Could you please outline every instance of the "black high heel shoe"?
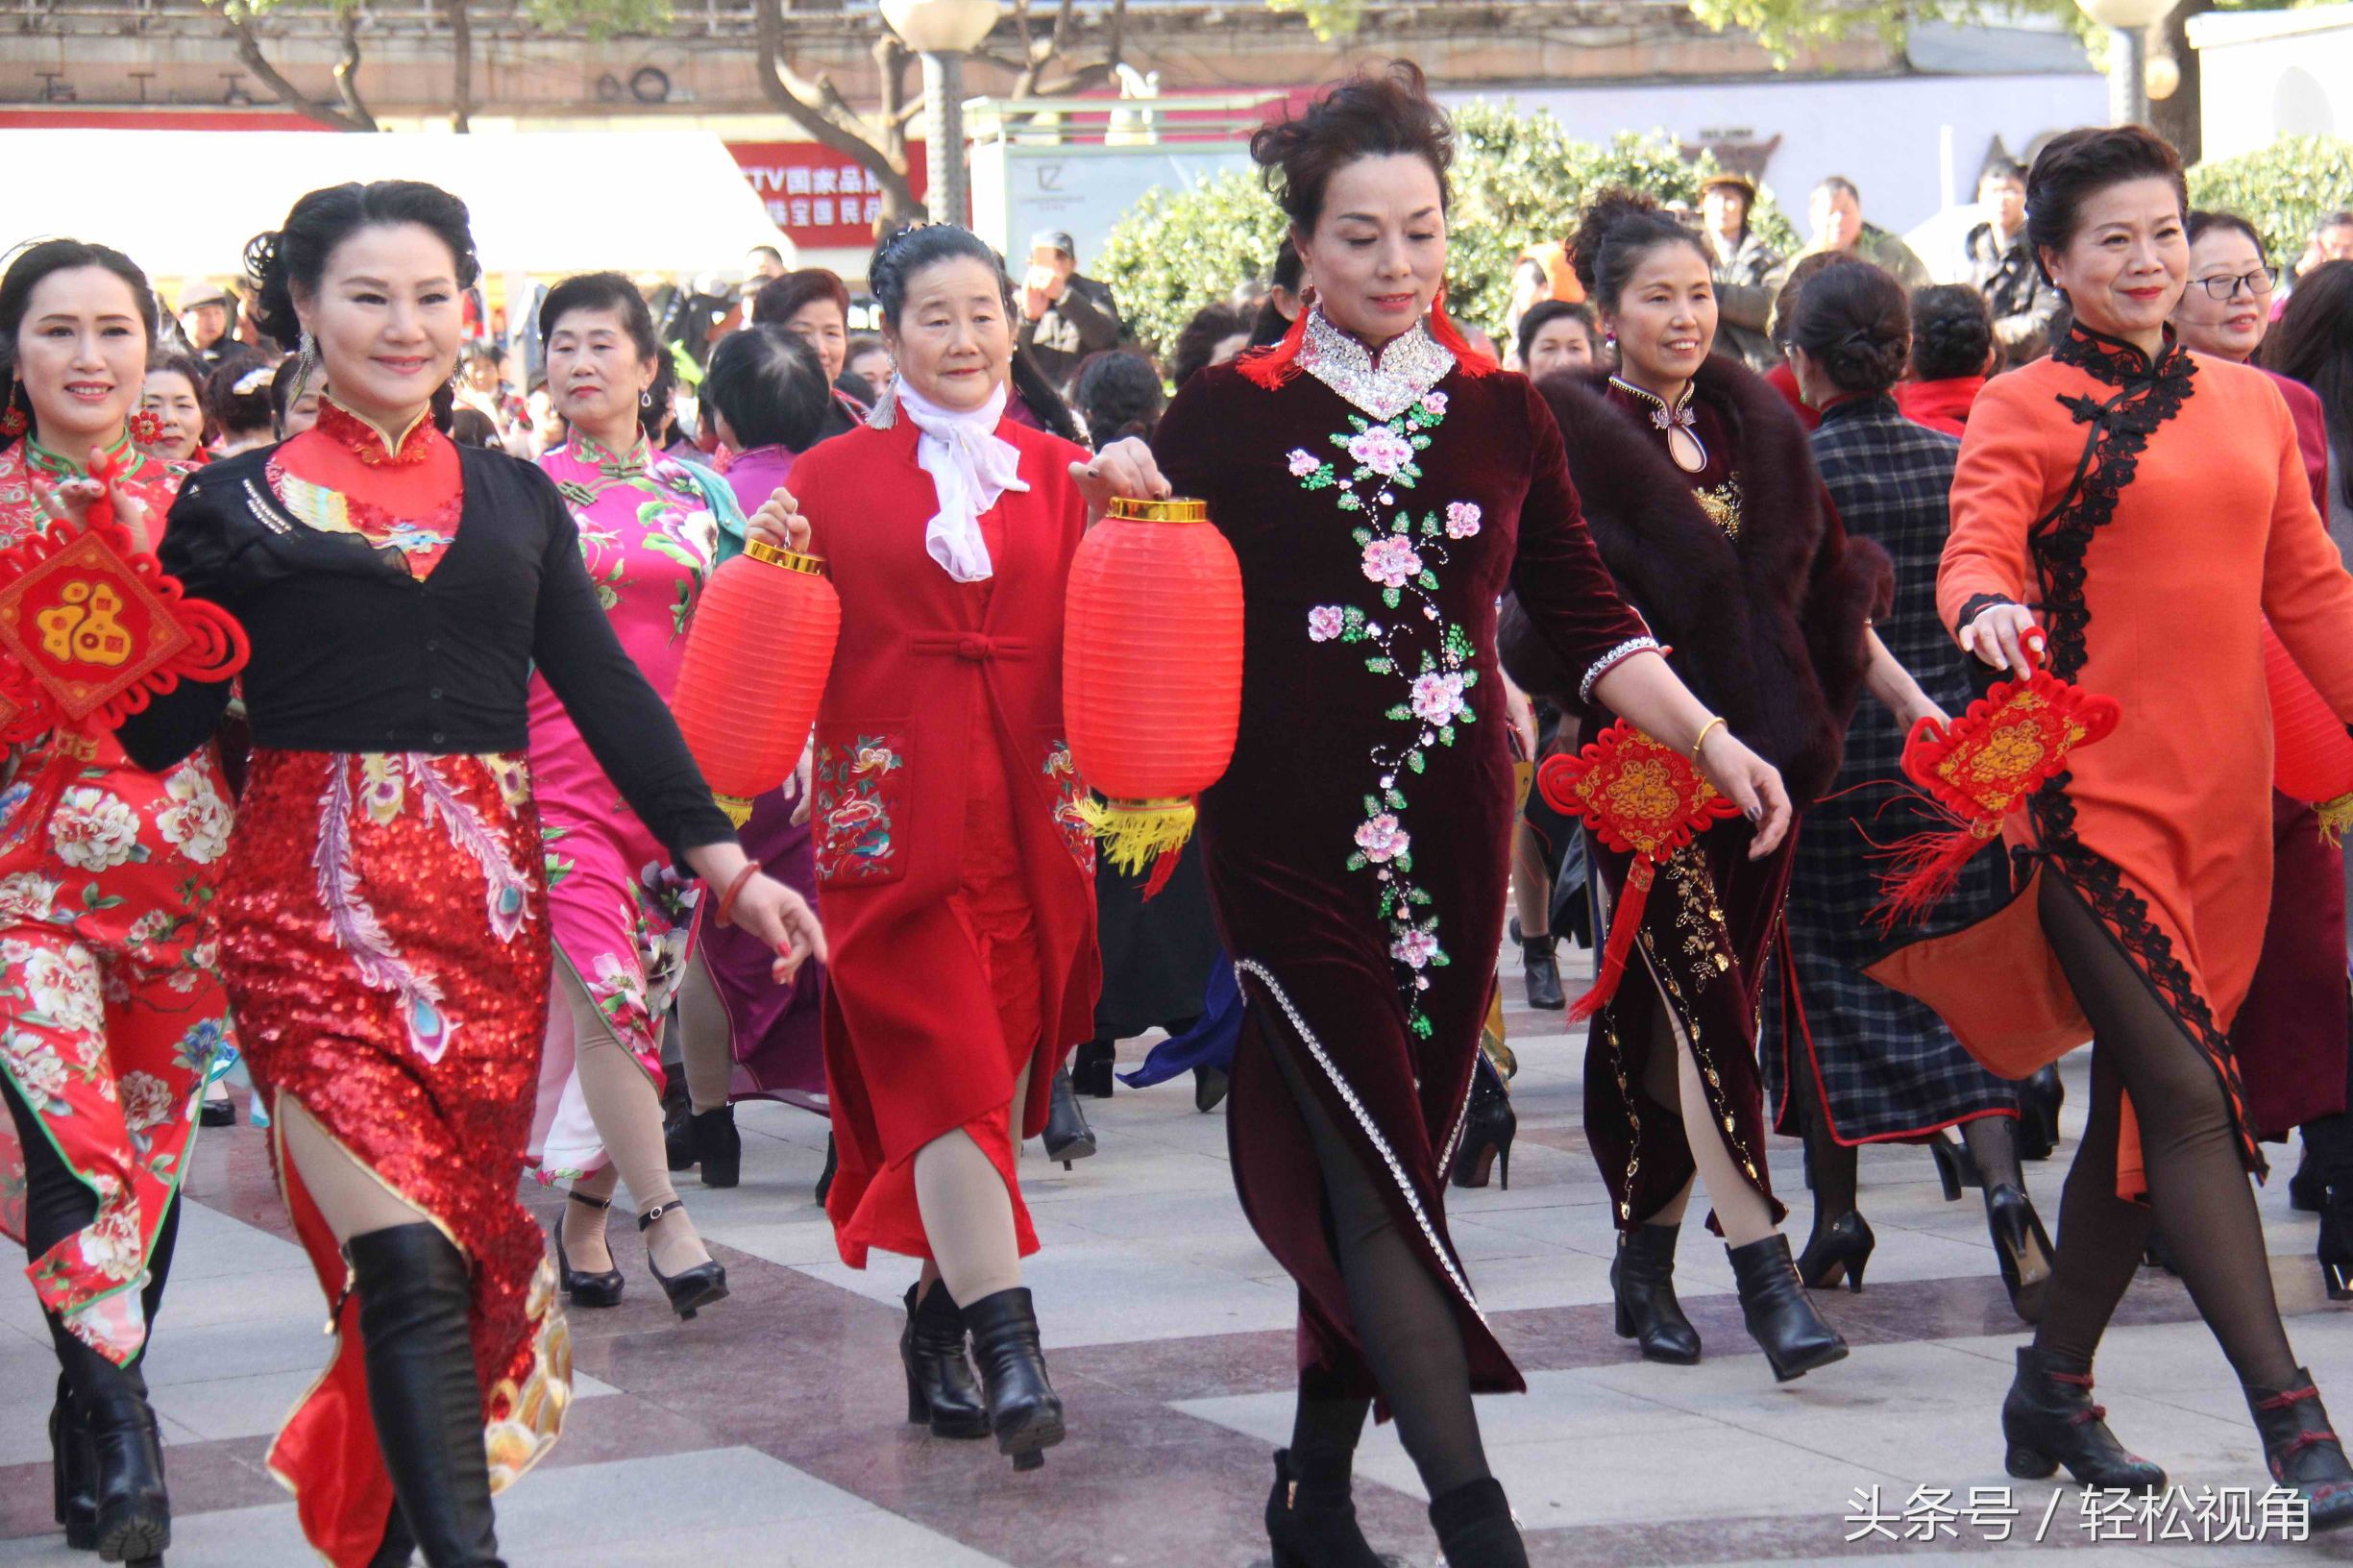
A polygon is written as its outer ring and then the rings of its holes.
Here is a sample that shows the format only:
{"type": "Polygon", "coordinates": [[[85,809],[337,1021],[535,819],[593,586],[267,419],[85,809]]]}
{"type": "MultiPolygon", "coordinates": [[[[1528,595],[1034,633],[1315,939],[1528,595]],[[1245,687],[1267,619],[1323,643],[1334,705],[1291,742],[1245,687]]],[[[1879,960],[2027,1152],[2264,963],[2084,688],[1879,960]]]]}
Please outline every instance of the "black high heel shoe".
{"type": "Polygon", "coordinates": [[[1343,1474],[1336,1484],[1325,1478],[1304,1478],[1293,1467],[1289,1450],[1280,1450],[1274,1456],[1276,1474],[1265,1509],[1265,1523],[1272,1557],[1270,1568],[1407,1568],[1403,1559],[1375,1552],[1363,1535],[1357,1519],[1349,1478],[1343,1474]]]}
{"type": "Polygon", "coordinates": [[[1844,1338],[1820,1316],[1797,1273],[1785,1237],[1777,1233],[1756,1242],[1726,1249],[1734,1271],[1746,1327],[1765,1353],[1777,1382],[1786,1382],[1846,1358],[1850,1350],[1844,1338]]]}
{"type": "MultiPolygon", "coordinates": [[[[681,1320],[692,1320],[701,1308],[723,1300],[729,1292],[724,1266],[714,1261],[692,1266],[674,1276],[665,1275],[654,1262],[650,1242],[648,1247],[648,1268],[664,1290],[673,1309],[681,1320]]],[[[683,1209],[683,1203],[674,1200],[640,1214],[636,1222],[642,1235],[666,1214],[683,1209]]]]}
{"type": "Polygon", "coordinates": [[[1097,1139],[1078,1103],[1071,1075],[1067,1070],[1058,1070],[1051,1081],[1048,1118],[1042,1138],[1047,1158],[1062,1164],[1067,1171],[1076,1160],[1091,1157],[1097,1152],[1097,1139]]]}
{"type": "Polygon", "coordinates": [[[2064,1101],[2064,1087],[2055,1065],[2047,1065],[2021,1082],[2018,1090],[2020,1115],[2017,1136],[2021,1160],[2041,1161],[2050,1158],[2060,1139],[2059,1114],[2064,1101]]]}
{"type": "Polygon", "coordinates": [[[1940,1132],[1929,1137],[1927,1145],[1933,1157],[1945,1201],[1954,1202],[1959,1200],[1965,1188],[1982,1187],[1982,1177],[1965,1147],[1940,1132]]]}
{"type": "Polygon", "coordinates": [[[2317,1255],[2328,1297],[2332,1301],[2353,1300],[2353,1191],[2331,1185],[2325,1188],[2320,1213],[2317,1255]]]}
{"type": "Polygon", "coordinates": [[[1010,1457],[1017,1471],[1037,1469],[1044,1463],[1044,1450],[1063,1441],[1066,1433],[1063,1405],[1050,1384],[1041,1346],[1031,1293],[1024,1287],[997,1291],[962,1309],[985,1393],[990,1423],[999,1453],[1010,1457]]]}
{"type": "Polygon", "coordinates": [[[2326,1181],[2308,1139],[2304,1144],[2297,1168],[2287,1184],[2291,1207],[2297,1212],[2317,1213],[2321,1211],[2326,1200],[2326,1181]]]}
{"type": "Polygon", "coordinates": [[[1227,1097],[1230,1090],[1230,1074],[1224,1069],[1205,1064],[1191,1069],[1194,1080],[1194,1101],[1197,1112],[1205,1115],[1213,1112],[1227,1097]]]}
{"type": "Polygon", "coordinates": [[[1984,1200],[1989,1228],[2000,1273],[2016,1314],[2029,1324],[2041,1321],[2044,1296],[2050,1279],[2053,1252],[2051,1243],[2027,1194],[2016,1185],[2005,1183],[1987,1190],[1984,1200]]]}
{"type": "Polygon", "coordinates": [[[1619,1337],[1637,1339],[1643,1359],[1669,1364],[1697,1364],[1702,1355],[1701,1339],[1680,1307],[1674,1290],[1673,1273],[1679,1225],[1644,1224],[1630,1235],[1620,1233],[1609,1275],[1615,1303],[1615,1331],[1619,1337]]]}
{"type": "Polygon", "coordinates": [[[1116,1049],[1115,1041],[1098,1040],[1082,1042],[1073,1053],[1069,1068],[1074,1092],[1082,1096],[1107,1099],[1114,1096],[1116,1049]]]}
{"type": "MultiPolygon", "coordinates": [[[[596,1272],[576,1270],[570,1265],[563,1238],[563,1225],[560,1214],[554,1227],[561,1292],[573,1305],[586,1309],[617,1308],[623,1298],[625,1283],[624,1275],[616,1268],[596,1272]]],[[[602,1213],[611,1208],[610,1200],[600,1200],[573,1190],[567,1190],[568,1200],[602,1213]]]]}
{"type": "Polygon", "coordinates": [[[827,1141],[825,1163],[814,1189],[815,1202],[822,1208],[827,1202],[830,1190],[838,1171],[838,1147],[833,1136],[829,1133],[827,1141]]]}
{"type": "Polygon", "coordinates": [[[732,1103],[711,1111],[692,1114],[688,1123],[703,1186],[710,1188],[733,1188],[740,1184],[742,1146],[732,1103]]]}
{"type": "Polygon", "coordinates": [[[1808,1288],[1831,1288],[1844,1282],[1851,1294],[1861,1292],[1864,1273],[1875,1244],[1875,1235],[1859,1212],[1851,1210],[1826,1226],[1815,1229],[1796,1265],[1801,1282],[1808,1288]]]}
{"type": "Polygon", "coordinates": [[[52,1455],[55,1521],[63,1528],[66,1545],[74,1551],[94,1551],[97,1545],[97,1518],[93,1462],[87,1433],[66,1376],[61,1371],[48,1427],[52,1455]]]}
{"type": "Polygon", "coordinates": [[[2167,1481],[2162,1468],[2126,1451],[2105,1424],[2105,1408],[2093,1403],[2091,1362],[2024,1347],[2017,1349],[2017,1372],[2000,1412],[2008,1475],[2024,1480],[2043,1480],[2063,1464],[2078,1483],[2091,1489],[2163,1492],[2167,1481]]]}
{"type": "Polygon", "coordinates": [[[936,1281],[918,1303],[918,1286],[910,1286],[905,1299],[909,1317],[899,1343],[908,1384],[908,1419],[911,1424],[927,1425],[933,1435],[957,1439],[977,1439],[991,1435],[990,1418],[967,1356],[968,1337],[964,1318],[943,1283],[936,1281]]]}
{"type": "Polygon", "coordinates": [[[2244,1390],[2275,1482],[2304,1495],[2309,1530],[2317,1532],[2353,1524],[2353,1466],[2333,1430],[2308,1370],[2297,1368],[2298,1386],[2276,1390],[2246,1384],[2244,1390]]]}
{"type": "Polygon", "coordinates": [[[1452,1185],[1461,1188],[1485,1188],[1491,1168],[1500,1164],[1501,1188],[1507,1191],[1510,1148],[1516,1135],[1516,1115],[1500,1073],[1482,1051],[1475,1062],[1471,1101],[1465,1113],[1465,1126],[1451,1174],[1452,1185]]]}

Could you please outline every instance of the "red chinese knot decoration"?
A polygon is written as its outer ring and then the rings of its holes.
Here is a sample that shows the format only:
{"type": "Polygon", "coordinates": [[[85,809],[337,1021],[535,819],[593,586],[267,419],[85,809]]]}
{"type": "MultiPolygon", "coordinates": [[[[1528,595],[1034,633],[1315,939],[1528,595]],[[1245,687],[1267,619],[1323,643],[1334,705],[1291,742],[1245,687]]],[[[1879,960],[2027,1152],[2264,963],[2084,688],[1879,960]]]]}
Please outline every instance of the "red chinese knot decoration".
{"type": "Polygon", "coordinates": [[[1075,552],[1068,581],[1065,622],[1064,709],[1072,758],[1080,775],[1103,797],[1080,808],[1114,865],[1133,874],[1153,864],[1147,897],[1164,884],[1195,821],[1193,797],[1221,777],[1231,759],[1238,727],[1243,647],[1243,599],[1238,562],[1199,500],[1115,500],[1075,552]]]}
{"type": "Polygon", "coordinates": [[[1690,759],[1620,720],[1574,756],[1554,755],[1538,766],[1535,786],[1546,801],[1560,813],[1581,818],[1607,848],[1634,857],[1614,911],[1593,988],[1574,1004],[1568,1016],[1574,1021],[1591,1017],[1611,999],[1622,978],[1658,868],[1712,822],[1736,815],[1737,808],[1702,776],[1690,759]]]}
{"type": "Polygon", "coordinates": [[[740,828],[748,818],[751,798],[778,787],[792,774],[810,735],[827,680],[840,629],[842,604],[818,557],[789,551],[756,540],[713,574],[698,599],[671,706],[681,732],[720,804],[740,828]]]}
{"type": "Polygon", "coordinates": [[[1876,913],[1883,930],[1922,919],[1950,893],[1967,862],[2000,834],[2004,820],[2046,781],[2064,770],[2070,752],[2108,737],[2120,718],[2120,707],[2112,698],[2089,693],[2049,673],[2030,651],[2031,675],[1998,682],[1959,718],[1941,727],[1932,718],[1918,721],[1907,739],[1902,756],[1903,771],[1951,829],[1916,834],[1892,847],[1890,870],[1882,875],[1883,900],[1876,913]]]}
{"type": "Polygon", "coordinates": [[[2267,623],[2263,629],[2265,670],[2274,730],[2274,784],[2280,793],[2316,806],[2324,839],[2335,845],[2353,822],[2353,738],[2267,623]]]}

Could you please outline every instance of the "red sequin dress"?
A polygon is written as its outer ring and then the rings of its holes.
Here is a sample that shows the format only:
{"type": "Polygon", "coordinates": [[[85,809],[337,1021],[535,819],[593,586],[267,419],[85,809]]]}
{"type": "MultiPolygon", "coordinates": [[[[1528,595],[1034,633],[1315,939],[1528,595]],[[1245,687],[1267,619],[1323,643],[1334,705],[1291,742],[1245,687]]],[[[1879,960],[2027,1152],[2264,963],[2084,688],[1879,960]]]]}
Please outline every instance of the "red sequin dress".
{"type": "MultiPolygon", "coordinates": [[[[98,1198],[93,1222],[28,1264],[36,1294],[76,1335],[120,1364],[144,1348],[147,1327],[141,1305],[151,1249],[182,1185],[194,1134],[196,1102],[208,1070],[230,1038],[208,907],[233,812],[209,746],[159,775],[135,767],[110,736],[58,731],[11,756],[0,802],[0,840],[26,837],[0,853],[0,1067],[69,1170],[98,1198]],[[15,821],[45,766],[81,764],[44,825],[15,821]]],[[[84,471],[25,438],[0,453],[0,549],[13,548],[50,527],[52,491],[84,471]]],[[[126,435],[113,448],[127,489],[145,505],[150,531],[158,529],[187,470],[133,450],[126,435]]],[[[0,1228],[24,1240],[25,1159],[12,1119],[0,1115],[0,1228]]]]}
{"type": "MultiPolygon", "coordinates": [[[[257,1085],[271,1096],[291,1095],[335,1141],[452,1237],[475,1264],[471,1325],[495,1492],[518,1477],[553,1444],[569,1396],[570,1345],[539,1228],[518,1198],[520,1158],[529,1128],[551,974],[539,828],[526,761],[518,755],[294,750],[256,747],[218,909],[228,978],[257,1085]]],[[[327,401],[315,428],[279,447],[265,468],[269,496],[298,523],[327,533],[354,532],[402,559],[420,586],[430,579],[455,544],[464,490],[456,449],[422,420],[391,453],[372,429],[327,401]]],[[[285,1423],[269,1456],[272,1472],[295,1493],[308,1538],[336,1563],[366,1562],[392,1498],[371,1421],[349,1273],[330,1231],[280,1144],[279,1173],[300,1235],[336,1314],[337,1345],[328,1371],[285,1423]]]]}

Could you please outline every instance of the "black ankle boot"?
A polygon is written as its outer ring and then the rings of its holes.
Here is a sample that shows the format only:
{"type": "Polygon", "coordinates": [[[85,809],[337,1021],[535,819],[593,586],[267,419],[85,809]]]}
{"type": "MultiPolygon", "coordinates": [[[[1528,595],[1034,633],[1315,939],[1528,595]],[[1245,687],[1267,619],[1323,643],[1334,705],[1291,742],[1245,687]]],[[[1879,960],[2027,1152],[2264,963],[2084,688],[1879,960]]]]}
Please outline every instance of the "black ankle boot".
{"type": "Polygon", "coordinates": [[[1507,1191],[1509,1155],[1516,1133],[1516,1115],[1500,1072],[1483,1051],[1474,1063],[1473,1084],[1461,1139],[1450,1177],[1454,1186],[1468,1188],[1485,1188],[1491,1170],[1500,1165],[1500,1186],[1507,1191]]]}
{"type": "Polygon", "coordinates": [[[499,1568],[483,1429],[482,1395],[475,1365],[468,1317],[470,1285],[467,1259],[433,1226],[420,1222],[356,1235],[345,1246],[360,1303],[359,1318],[370,1407],[380,1446],[405,1525],[432,1568],[499,1568]]]}
{"type": "Polygon", "coordinates": [[[1375,1552],[1362,1534],[1356,1516],[1349,1472],[1345,1466],[1337,1477],[1303,1475],[1293,1464],[1290,1450],[1280,1450],[1274,1456],[1276,1478],[1266,1505],[1266,1527],[1272,1554],[1271,1568],[1388,1568],[1399,1560],[1375,1552]]]}
{"type": "Polygon", "coordinates": [[[821,1207],[825,1206],[838,1170],[838,1148],[834,1137],[829,1132],[824,1164],[814,1189],[815,1202],[821,1207]]]}
{"type": "Polygon", "coordinates": [[[1734,1271],[1746,1327],[1765,1352],[1777,1382],[1791,1381],[1812,1370],[1844,1359],[1850,1351],[1842,1336],[1820,1316],[1798,1275],[1785,1237],[1777,1233],[1764,1239],[1727,1251],[1734,1271]]]}
{"type": "Polygon", "coordinates": [[[1827,1288],[1845,1283],[1851,1293],[1860,1293],[1868,1262],[1875,1245],[1875,1235],[1858,1211],[1851,1210],[1813,1232],[1796,1265],[1800,1280],[1808,1288],[1827,1288]]]}
{"type": "Polygon", "coordinates": [[[88,1433],[65,1374],[61,1372],[47,1427],[52,1454],[54,1509],[56,1522],[62,1527],[69,1549],[91,1552],[98,1545],[95,1484],[88,1433]]]}
{"type": "Polygon", "coordinates": [[[732,1103],[712,1111],[692,1114],[689,1124],[703,1185],[712,1188],[730,1188],[739,1186],[742,1147],[732,1103]]]}
{"type": "Polygon", "coordinates": [[[2093,1402],[2090,1361],[2026,1347],[2017,1350],[2017,1372],[2002,1408],[2001,1424],[2007,1447],[2005,1466],[2010,1476],[2027,1480],[2047,1479],[2063,1463],[2079,1483],[2090,1488],[2162,1492],[2167,1481],[2162,1468],[2126,1451],[2104,1423],[2105,1409],[2093,1402]]]}
{"type": "Polygon", "coordinates": [[[1061,1164],[1066,1171],[1075,1161],[1097,1153],[1097,1140],[1074,1093],[1070,1072],[1063,1068],[1054,1074],[1050,1084],[1049,1114],[1042,1139],[1048,1159],[1061,1164]]]}
{"type": "Polygon", "coordinates": [[[1098,1040],[1082,1043],[1075,1049],[1069,1066],[1074,1091],[1083,1096],[1108,1099],[1114,1097],[1116,1047],[1115,1041],[1098,1040]]]}
{"type": "Polygon", "coordinates": [[[1489,1477],[1455,1488],[1431,1502],[1428,1514],[1439,1539],[1446,1568],[1527,1568],[1528,1560],[1524,1542],[1500,1482],[1489,1477]]]}
{"type": "Polygon", "coordinates": [[[667,1168],[674,1173],[694,1169],[698,1157],[692,1128],[691,1106],[681,1087],[674,1080],[663,1100],[666,1160],[667,1168]]]}
{"type": "Polygon", "coordinates": [[[2026,1161],[2042,1161],[2050,1158],[2059,1140],[2059,1113],[2064,1101],[2064,1087],[2055,1065],[2048,1065],[2019,1083],[2019,1127],[2017,1133],[2020,1158],[2026,1161]]]}
{"type": "Polygon", "coordinates": [[[1048,1379],[1030,1293],[1025,1287],[999,1291],[961,1308],[985,1390],[989,1419],[1000,1453],[1012,1457],[1016,1470],[1035,1469],[1043,1463],[1043,1450],[1061,1442],[1065,1435],[1064,1409],[1048,1379]]]}
{"type": "Polygon", "coordinates": [[[2328,1417],[2307,1369],[2297,1368],[2297,1385],[2287,1389],[2267,1389],[2249,1384],[2244,1389],[2274,1482],[2305,1497],[2309,1529],[2315,1532],[2353,1524],[2353,1464],[2349,1464],[2341,1442],[2330,1428],[2328,1417]]]}
{"type": "Polygon", "coordinates": [[[1566,1004],[1556,956],[1556,937],[1551,933],[1533,938],[1525,936],[1515,916],[1510,922],[1510,938],[1522,950],[1527,1000],[1532,1010],[1564,1011],[1566,1004]]]}
{"type": "Polygon", "coordinates": [[[2337,1301],[2353,1300],[2353,1188],[2333,1182],[2323,1188],[2316,1253],[2328,1300],[2337,1301]]]}
{"type": "Polygon", "coordinates": [[[900,1346],[907,1377],[909,1423],[927,1424],[934,1436],[972,1440],[990,1435],[990,1419],[968,1359],[966,1323],[944,1284],[936,1281],[918,1305],[918,1286],[910,1286],[906,1298],[908,1316],[900,1346]]]}
{"type": "Polygon", "coordinates": [[[1610,1273],[1615,1302],[1617,1335],[1638,1340],[1644,1360],[1680,1365],[1697,1364],[1702,1355],[1701,1339],[1682,1311],[1674,1290],[1673,1274],[1679,1225],[1644,1224],[1630,1235],[1620,1233],[1610,1273]]]}
{"type": "Polygon", "coordinates": [[[61,1366],[70,1389],[72,1422],[60,1428],[72,1447],[78,1431],[79,1458],[90,1491],[89,1543],[106,1562],[157,1563],[171,1542],[171,1518],[159,1427],[139,1366],[119,1366],[69,1334],[58,1342],[61,1366]]]}

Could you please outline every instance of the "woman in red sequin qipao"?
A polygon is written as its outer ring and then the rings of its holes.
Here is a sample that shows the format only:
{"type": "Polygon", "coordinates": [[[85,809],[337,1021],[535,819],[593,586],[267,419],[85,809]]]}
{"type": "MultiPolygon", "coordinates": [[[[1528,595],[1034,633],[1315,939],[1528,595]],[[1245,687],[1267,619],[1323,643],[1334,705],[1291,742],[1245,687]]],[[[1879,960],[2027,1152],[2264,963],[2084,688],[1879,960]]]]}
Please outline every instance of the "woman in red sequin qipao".
{"type": "MultiPolygon", "coordinates": [[[[526,746],[527,678],[543,674],[637,818],[793,966],[821,940],[804,903],[744,858],[662,704],[615,638],[584,565],[576,525],[546,475],[499,452],[456,448],[429,423],[429,396],[455,369],[462,291],[478,275],[464,204],[430,185],[390,182],[313,191],[247,257],[265,329],[323,361],[329,392],[310,432],[212,464],[174,505],[161,552],[166,569],[245,624],[254,654],[241,678],[256,744],[219,900],[225,968],[258,1089],[272,1099],[279,1176],[333,1311],[334,1358],[278,1436],[270,1457],[314,1548],[340,1568],[423,1556],[434,1568],[497,1562],[490,1498],[552,1445],[569,1397],[569,1343],[538,1227],[517,1199],[551,991],[550,918],[526,746]]],[[[218,719],[227,688],[184,685],[119,731],[135,758],[160,766],[185,751],[218,719]]]]}
{"type": "MultiPolygon", "coordinates": [[[[208,911],[232,813],[210,747],[201,746],[160,776],[134,766],[110,737],[58,730],[9,757],[10,784],[0,798],[0,1081],[11,1115],[0,1120],[0,1226],[23,1242],[62,1370],[50,1424],[59,1514],[70,1545],[135,1560],[168,1545],[169,1518],[156,1428],[139,1367],[169,1268],[199,1090],[225,1040],[227,1007],[208,911]],[[70,772],[45,821],[28,820],[37,784],[53,768],[70,772]]],[[[187,471],[134,449],[129,425],[157,317],[147,280],[129,259],[106,248],[60,239],[28,249],[0,282],[0,355],[11,373],[0,449],[0,549],[74,523],[97,491],[85,466],[97,449],[117,464],[118,514],[151,540],[187,471]]]]}

